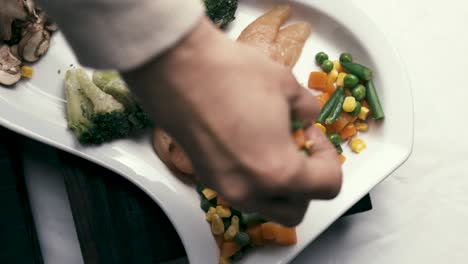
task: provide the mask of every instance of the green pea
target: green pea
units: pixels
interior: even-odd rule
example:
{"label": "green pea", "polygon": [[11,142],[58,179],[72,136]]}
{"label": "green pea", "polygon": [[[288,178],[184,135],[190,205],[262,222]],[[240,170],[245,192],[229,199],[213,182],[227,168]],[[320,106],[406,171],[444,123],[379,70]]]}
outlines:
{"label": "green pea", "polygon": [[238,232],[234,237],[233,239],[236,243],[242,247],[248,245],[250,242],[250,238],[248,234],[244,232]]}
{"label": "green pea", "polygon": [[353,62],[353,58],[351,54],[347,53],[342,53],[340,56],[340,62]]}
{"label": "green pea", "polygon": [[359,84],[359,78],[352,74],[347,74],[344,79],[344,86],[347,88],[353,89],[355,87]]}
{"label": "green pea", "polygon": [[335,133],[328,135],[329,140],[330,140],[333,145],[338,146],[341,144],[341,136],[339,134]]}
{"label": "green pea", "polygon": [[356,107],[355,108],[351,113],[351,115],[356,116],[360,113],[362,106],[362,104],[361,103],[357,101],[356,103]]}
{"label": "green pea", "polygon": [[210,201],[206,199],[202,199],[202,200],[200,205],[204,212],[208,212],[209,208],[213,206],[212,205]]}
{"label": "green pea", "polygon": [[363,85],[357,85],[357,86],[353,88],[351,92],[353,97],[357,98],[355,99],[359,101],[360,101],[365,99],[367,94],[366,91],[366,87]]}
{"label": "green pea", "polygon": [[322,65],[324,61],[329,59],[328,55],[327,54],[323,52],[320,52],[316,54],[315,58],[318,65]]}
{"label": "green pea", "polygon": [[323,71],[327,73],[331,72],[333,70],[334,66],[333,62],[329,60],[325,60],[322,64],[321,66]]}

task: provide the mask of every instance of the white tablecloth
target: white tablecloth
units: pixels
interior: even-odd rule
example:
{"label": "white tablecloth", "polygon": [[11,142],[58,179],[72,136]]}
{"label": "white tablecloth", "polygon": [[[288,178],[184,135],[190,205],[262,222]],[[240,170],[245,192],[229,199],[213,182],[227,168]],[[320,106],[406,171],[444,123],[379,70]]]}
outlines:
{"label": "white tablecloth", "polygon": [[[303,252],[293,263],[385,264],[444,263],[458,264],[468,263],[468,171],[465,167],[468,163],[468,141],[463,136],[468,130],[467,122],[462,114],[468,111],[468,2],[459,0],[411,0],[376,1],[372,0],[354,0],[375,22],[397,49],[407,66],[412,83],[415,107],[415,142],[413,154],[407,163],[371,192],[374,210],[339,221]],[[46,264],[82,263],[77,241],[62,179],[54,172],[53,155],[45,149],[43,154],[26,152],[28,183],[34,212]]]}

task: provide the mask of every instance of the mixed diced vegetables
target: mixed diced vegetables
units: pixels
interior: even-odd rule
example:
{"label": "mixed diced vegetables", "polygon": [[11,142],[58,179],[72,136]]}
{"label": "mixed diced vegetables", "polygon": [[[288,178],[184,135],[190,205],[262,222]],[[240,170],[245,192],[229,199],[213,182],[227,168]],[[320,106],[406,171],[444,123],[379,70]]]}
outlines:
{"label": "mixed diced vegetables", "polygon": [[[233,261],[239,260],[248,249],[262,246],[269,243],[284,246],[296,244],[297,240],[296,232],[296,228],[286,227],[266,220],[258,214],[249,214],[243,213],[233,208],[214,191],[208,188],[198,185],[198,191],[201,197],[201,207],[206,213],[205,217],[210,224],[212,233],[220,250],[220,263],[230,263]],[[303,130],[300,123],[296,123],[298,126],[297,131]],[[304,141],[304,149],[307,149],[307,141]]]}
{"label": "mixed diced vegetables", "polygon": [[365,142],[356,136],[362,132],[366,132],[369,130],[368,117],[371,116],[375,120],[382,120],[385,116],[373,80],[373,72],[367,67],[354,62],[352,55],[348,53],[344,53],[340,55],[339,61],[331,61],[328,55],[323,52],[318,52],[315,57],[316,63],[321,67],[322,71],[318,72],[311,72],[309,78],[308,87],[321,93],[316,97],[319,103],[321,110],[320,114],[316,122],[315,126],[328,136],[329,140],[336,148],[341,162],[344,163],[346,159],[342,154],[343,150],[341,144],[347,140],[352,151],[356,153],[360,153],[367,147]]}

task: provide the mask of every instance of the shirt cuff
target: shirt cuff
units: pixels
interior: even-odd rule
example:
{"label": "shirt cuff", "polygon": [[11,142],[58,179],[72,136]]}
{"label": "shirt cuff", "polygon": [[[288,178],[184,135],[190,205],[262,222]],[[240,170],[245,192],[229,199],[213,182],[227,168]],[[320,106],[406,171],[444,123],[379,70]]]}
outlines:
{"label": "shirt cuff", "polygon": [[42,0],[42,6],[58,24],[81,63],[85,66],[104,69],[114,69],[122,71],[130,70],[142,65],[172,46],[188,34],[204,14],[204,7],[201,0],[76,0],[62,1]]}

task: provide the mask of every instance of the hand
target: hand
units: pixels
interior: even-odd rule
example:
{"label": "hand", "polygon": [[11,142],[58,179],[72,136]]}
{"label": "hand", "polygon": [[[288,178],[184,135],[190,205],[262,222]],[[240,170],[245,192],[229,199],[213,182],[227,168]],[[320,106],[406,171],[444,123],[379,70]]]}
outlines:
{"label": "hand", "polygon": [[287,225],[296,225],[301,222],[311,199],[330,199],[335,197],[341,188],[342,174],[335,149],[324,135],[312,125],[305,132],[315,144],[311,157],[304,156],[295,146],[290,129],[291,120],[312,121],[320,111],[314,97],[299,85],[290,70],[276,63],[252,48],[232,41],[212,26],[208,20],[203,19],[193,31],[174,48],[140,68],[123,74],[157,125],[169,132],[187,152],[201,181],[218,192],[221,196],[235,207],[247,212],[257,212],[274,221]]}

